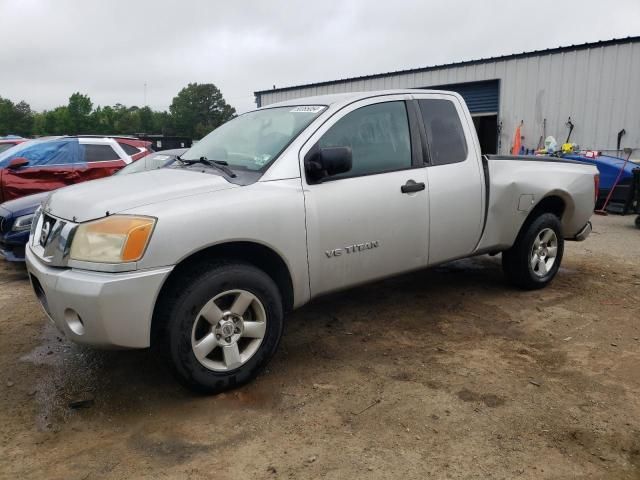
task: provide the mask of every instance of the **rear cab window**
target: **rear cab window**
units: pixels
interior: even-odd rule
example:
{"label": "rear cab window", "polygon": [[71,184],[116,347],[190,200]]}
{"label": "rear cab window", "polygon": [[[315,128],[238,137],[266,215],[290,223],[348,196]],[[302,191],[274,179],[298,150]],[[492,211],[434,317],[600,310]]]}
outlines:
{"label": "rear cab window", "polygon": [[467,142],[459,115],[453,101],[445,99],[418,99],[421,114],[424,124],[429,145],[429,154],[432,166],[443,165],[457,163],[465,161],[468,155]]}

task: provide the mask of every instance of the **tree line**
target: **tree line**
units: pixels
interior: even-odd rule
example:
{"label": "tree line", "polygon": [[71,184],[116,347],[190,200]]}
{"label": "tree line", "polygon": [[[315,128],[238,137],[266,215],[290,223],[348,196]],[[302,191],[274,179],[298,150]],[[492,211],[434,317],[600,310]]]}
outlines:
{"label": "tree line", "polygon": [[214,84],[190,83],[174,97],[168,111],[155,111],[148,107],[128,106],[117,103],[112,106],[99,106],[95,107],[89,96],[76,92],[71,95],[66,105],[39,112],[33,111],[28,103],[23,100],[17,103],[0,96],[0,136],[12,134],[27,137],[53,135],[95,134],[100,135],[141,133],[185,136],[196,139],[201,138],[236,115],[235,109],[225,101],[221,92]]}

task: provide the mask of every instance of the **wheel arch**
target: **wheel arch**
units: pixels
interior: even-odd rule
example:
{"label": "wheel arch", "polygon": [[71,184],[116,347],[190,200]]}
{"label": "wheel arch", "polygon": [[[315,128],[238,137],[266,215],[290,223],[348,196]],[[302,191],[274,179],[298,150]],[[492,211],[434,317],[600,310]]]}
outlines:
{"label": "wheel arch", "polygon": [[[283,310],[287,312],[292,310],[294,302],[294,296],[293,279],[289,267],[283,257],[271,247],[255,241],[237,240],[207,246],[184,257],[178,262],[170,274],[165,280],[159,292],[154,309],[151,331],[155,330],[156,309],[160,303],[160,299],[165,298],[168,289],[174,287],[181,277],[191,270],[204,263],[217,259],[236,260],[248,263],[265,272],[276,284],[282,296],[283,304]],[[152,333],[152,342],[154,334]]]}
{"label": "wheel arch", "polygon": [[575,209],[574,203],[571,197],[566,191],[560,190],[554,190],[544,195],[531,210],[520,228],[518,235],[534,220],[541,215],[545,213],[551,213],[557,216],[563,228],[567,218],[571,218]]}

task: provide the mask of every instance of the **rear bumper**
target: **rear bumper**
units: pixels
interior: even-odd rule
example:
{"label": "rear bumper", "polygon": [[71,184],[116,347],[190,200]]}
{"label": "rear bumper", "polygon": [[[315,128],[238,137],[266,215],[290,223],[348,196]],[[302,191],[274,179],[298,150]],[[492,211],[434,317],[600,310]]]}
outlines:
{"label": "rear bumper", "polygon": [[78,343],[107,348],[144,348],[150,346],[150,331],[153,312],[157,296],[172,267],[165,267],[156,269],[123,273],[111,273],[93,272],[64,268],[53,268],[43,264],[28,247],[26,253],[27,266],[33,288],[48,316],[67,337]]}
{"label": "rear bumper", "polygon": [[582,241],[586,239],[590,234],[592,231],[592,225],[590,221],[573,237],[566,240],[570,240],[577,241]]}

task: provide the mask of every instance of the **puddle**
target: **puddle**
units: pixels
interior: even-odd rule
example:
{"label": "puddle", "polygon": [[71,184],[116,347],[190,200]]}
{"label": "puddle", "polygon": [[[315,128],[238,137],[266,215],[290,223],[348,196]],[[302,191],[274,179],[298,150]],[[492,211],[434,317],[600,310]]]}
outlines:
{"label": "puddle", "polygon": [[58,365],[62,364],[63,358],[63,354],[71,350],[73,346],[67,343],[63,336],[52,323],[47,321],[41,336],[41,343],[29,353],[21,357],[20,361],[33,363],[35,365]]}
{"label": "puddle", "polygon": [[[272,408],[282,400],[270,383],[258,380],[238,390],[211,397],[197,395],[183,388],[149,350],[97,350],[70,342],[48,321],[42,330],[39,345],[19,359],[23,362],[28,362],[38,367],[29,391],[36,403],[35,423],[39,431],[60,431],[68,421],[76,417],[85,420],[106,418],[115,421],[123,421],[182,407],[188,409],[192,402],[205,403],[226,409],[257,409]],[[74,404],[81,404],[83,408],[73,408]]]}
{"label": "puddle", "polygon": [[68,407],[70,402],[79,395],[94,391],[96,387],[92,381],[95,361],[79,347],[68,342],[52,323],[46,322],[40,338],[40,344],[29,353],[21,357],[19,361],[28,362],[44,368],[41,374],[37,376],[30,391],[34,393],[37,406],[35,421],[37,429],[41,431],[57,431],[62,423],[76,413]]}

